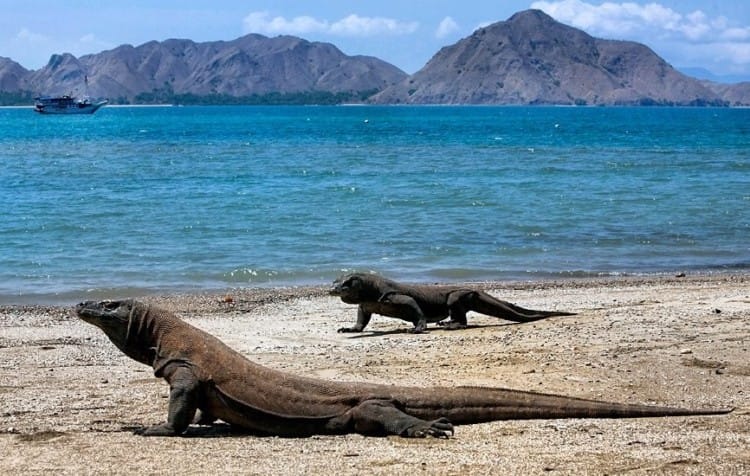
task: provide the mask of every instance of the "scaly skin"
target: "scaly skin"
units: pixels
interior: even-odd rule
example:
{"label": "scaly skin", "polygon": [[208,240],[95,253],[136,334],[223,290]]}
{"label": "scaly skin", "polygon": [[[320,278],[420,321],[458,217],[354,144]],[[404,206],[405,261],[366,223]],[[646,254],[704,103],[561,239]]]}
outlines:
{"label": "scaly skin", "polygon": [[612,403],[497,388],[465,387],[420,388],[348,382],[334,382],[283,373],[254,363],[209,334],[186,323],[170,312],[132,300],[80,303],[75,310],[78,317],[100,328],[121,351],[137,361],[153,367],[156,376],[164,378],[170,385],[168,417],[166,423],[141,429],[138,433],[147,436],[171,436],[183,434],[200,409],[199,423],[209,424],[219,419],[239,428],[261,434],[301,437],[317,434],[341,434],[355,432],[367,435],[399,435],[405,437],[446,437],[454,432],[453,424],[467,424],[506,419],[596,417],[603,418],[671,416],[725,413],[732,410],[698,410]]}
{"label": "scaly skin", "polygon": [[[362,332],[374,314],[397,318],[413,323],[414,327],[411,332],[420,333],[425,331],[427,323],[437,322],[449,329],[458,329],[465,328],[467,324],[466,312],[472,311],[516,322],[529,322],[550,317],[576,315],[568,312],[529,310],[505,301],[497,299],[485,292],[462,287],[402,284],[373,274],[355,273],[341,277],[333,283],[330,294],[341,298],[345,303],[358,305],[357,323],[352,327],[341,327],[337,332]],[[450,320],[441,322],[449,316]]]}

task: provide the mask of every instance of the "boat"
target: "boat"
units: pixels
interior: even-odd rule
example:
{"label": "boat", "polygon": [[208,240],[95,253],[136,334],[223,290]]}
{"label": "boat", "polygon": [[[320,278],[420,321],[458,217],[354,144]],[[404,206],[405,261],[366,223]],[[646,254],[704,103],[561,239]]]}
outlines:
{"label": "boat", "polygon": [[92,101],[89,97],[77,98],[71,95],[63,95],[61,96],[40,96],[35,98],[34,110],[39,113],[44,114],[93,114],[100,108],[109,102],[105,100]]}

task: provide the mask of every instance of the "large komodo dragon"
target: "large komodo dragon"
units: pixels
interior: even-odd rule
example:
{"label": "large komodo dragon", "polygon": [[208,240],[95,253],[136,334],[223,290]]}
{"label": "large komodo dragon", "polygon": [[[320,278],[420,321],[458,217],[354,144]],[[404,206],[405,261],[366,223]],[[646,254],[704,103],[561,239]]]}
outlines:
{"label": "large komodo dragon", "polygon": [[199,423],[208,424],[220,419],[233,426],[256,433],[293,437],[301,437],[316,434],[339,434],[355,432],[370,435],[396,434],[407,437],[446,436],[453,433],[453,424],[467,424],[506,419],[533,419],[588,417],[602,418],[670,416],[727,413],[727,409],[701,410],[611,403],[497,388],[465,387],[420,388],[362,383],[328,381],[291,375],[255,364],[214,337],[186,323],[170,312],[132,300],[80,303],[75,310],[80,319],[100,327],[113,343],[128,356],[153,368],[157,377],[163,377],[170,385],[168,422],[137,431],[143,435],[168,436],[183,434],[198,410],[202,411]]}
{"label": "large komodo dragon", "polygon": [[450,317],[443,325],[448,329],[456,329],[465,328],[467,324],[466,312],[471,311],[517,322],[529,322],[549,317],[575,315],[575,313],[531,310],[495,298],[487,293],[463,287],[402,284],[373,274],[355,273],[346,275],[334,281],[330,294],[340,297],[347,304],[358,304],[358,312],[356,324],[352,327],[341,327],[337,332],[362,332],[369,322],[373,313],[401,319],[413,323],[414,327],[410,332],[419,333],[424,332],[427,323],[439,322]]}

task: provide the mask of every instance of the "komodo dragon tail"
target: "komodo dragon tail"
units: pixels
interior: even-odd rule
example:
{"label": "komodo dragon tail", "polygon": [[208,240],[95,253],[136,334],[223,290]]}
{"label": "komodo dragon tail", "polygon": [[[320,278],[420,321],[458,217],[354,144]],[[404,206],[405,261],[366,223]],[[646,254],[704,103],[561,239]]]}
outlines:
{"label": "komodo dragon tail", "polygon": [[692,409],[634,404],[615,403],[549,394],[495,388],[473,387],[442,388],[436,392],[426,392],[415,400],[409,399],[403,403],[405,412],[427,420],[444,417],[454,424],[468,424],[500,420],[582,418],[633,418],[723,414],[731,412],[732,408],[706,409]]}
{"label": "komodo dragon tail", "polygon": [[486,293],[476,293],[471,306],[474,311],[487,315],[517,322],[528,322],[555,316],[567,316],[576,315],[576,313],[559,311],[548,311],[527,309],[509,302],[498,299]]}

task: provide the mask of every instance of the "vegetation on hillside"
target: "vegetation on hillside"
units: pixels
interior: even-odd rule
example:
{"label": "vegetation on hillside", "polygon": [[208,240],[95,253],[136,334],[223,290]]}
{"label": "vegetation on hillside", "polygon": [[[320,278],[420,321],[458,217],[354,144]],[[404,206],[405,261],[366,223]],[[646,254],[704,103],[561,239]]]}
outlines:
{"label": "vegetation on hillside", "polygon": [[16,91],[12,92],[0,91],[0,106],[17,106],[32,105],[34,95],[29,91]]}
{"label": "vegetation on hillside", "polygon": [[[124,97],[110,98],[110,104],[126,105],[131,104],[141,105],[150,104],[208,105],[334,105],[350,103],[361,103],[378,91],[376,90],[334,93],[323,91],[313,91],[289,93],[277,93],[257,94],[246,96],[234,96],[223,94],[198,95],[189,93],[185,94],[177,94],[171,91],[158,90],[147,93],[139,93],[132,101]],[[0,106],[33,106],[35,95],[29,91],[4,92],[0,90]]]}
{"label": "vegetation on hillside", "polygon": [[[377,90],[350,92],[342,92],[336,93],[324,91],[310,91],[287,93],[274,92],[270,93],[241,96],[234,96],[226,94],[217,94],[201,95],[189,93],[181,94],[174,93],[170,87],[136,95],[132,104],[170,104],[193,105],[332,105],[348,103],[362,103],[369,97],[377,92]],[[124,105],[129,102],[116,102]]]}

